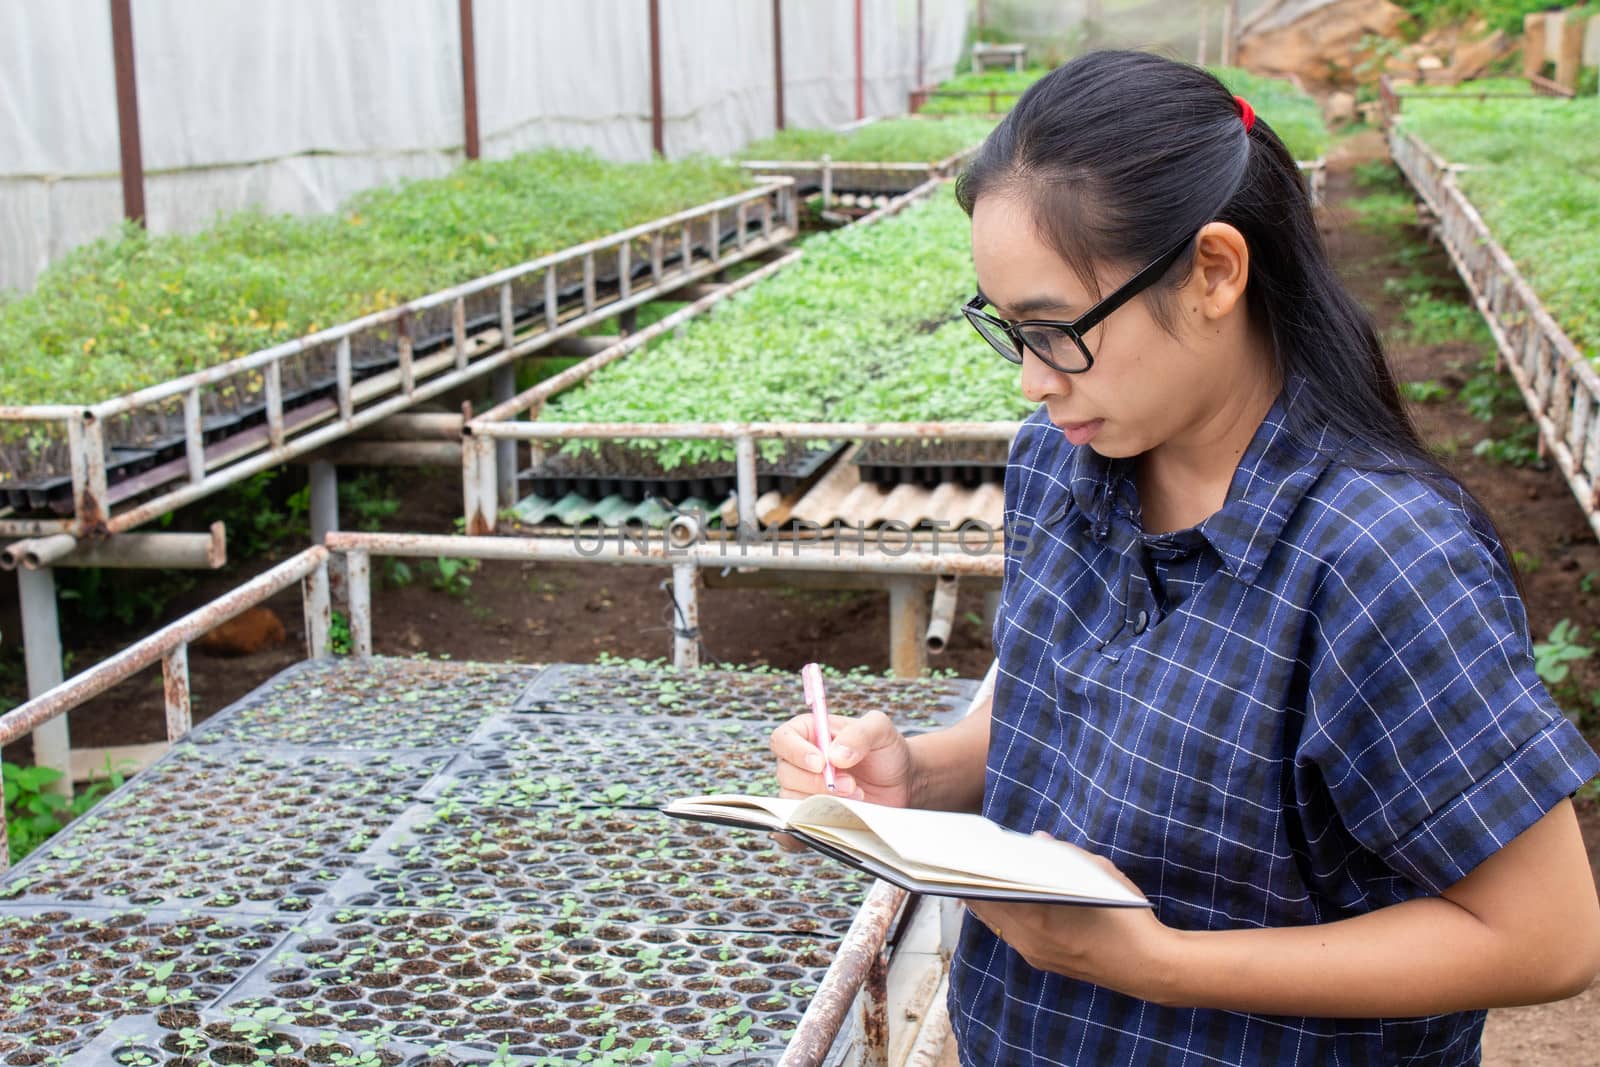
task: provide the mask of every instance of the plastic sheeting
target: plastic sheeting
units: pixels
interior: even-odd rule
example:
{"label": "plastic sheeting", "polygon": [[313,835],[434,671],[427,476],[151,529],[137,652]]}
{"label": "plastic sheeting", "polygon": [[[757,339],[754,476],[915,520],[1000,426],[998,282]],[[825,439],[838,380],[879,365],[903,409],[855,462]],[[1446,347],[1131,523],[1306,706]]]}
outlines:
{"label": "plastic sheeting", "polygon": [[[152,232],[195,231],[222,214],[253,205],[270,212],[327,212],[356,190],[403,179],[443,174],[461,161],[464,126],[457,0],[206,0],[131,0],[147,221]],[[27,289],[46,265],[76,245],[114,231],[122,214],[115,90],[108,0],[12,0],[0,6],[0,289]],[[538,146],[587,147],[613,159],[644,159],[651,153],[648,0],[475,0],[474,19],[481,156],[496,159]],[[664,141],[668,156],[728,152],[774,131],[776,122],[772,6],[767,0],[660,0]],[[949,77],[965,40],[969,6],[960,0],[862,0],[865,114],[903,113],[917,68],[917,9],[922,7],[925,81]],[[786,123],[791,126],[837,125],[855,119],[855,0],[783,0]]]}

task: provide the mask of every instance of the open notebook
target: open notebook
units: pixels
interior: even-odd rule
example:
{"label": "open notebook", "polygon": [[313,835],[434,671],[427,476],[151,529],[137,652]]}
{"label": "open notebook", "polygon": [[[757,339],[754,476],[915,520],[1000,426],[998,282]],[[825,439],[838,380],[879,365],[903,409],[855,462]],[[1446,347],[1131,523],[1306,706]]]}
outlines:
{"label": "open notebook", "polygon": [[935,896],[1101,906],[1147,907],[1149,902],[1101,869],[1089,854],[1069,844],[1017,833],[976,814],[897,808],[824,795],[795,799],[726,794],[679,799],[660,809],[668,816],[759,830],[787,832],[810,847],[906,889]]}

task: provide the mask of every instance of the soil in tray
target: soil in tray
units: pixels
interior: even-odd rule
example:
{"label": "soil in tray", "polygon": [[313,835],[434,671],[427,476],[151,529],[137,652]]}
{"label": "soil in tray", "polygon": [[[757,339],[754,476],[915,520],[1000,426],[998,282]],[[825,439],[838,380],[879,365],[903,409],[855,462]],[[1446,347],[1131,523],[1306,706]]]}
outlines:
{"label": "soil in tray", "polygon": [[[654,496],[676,501],[694,497],[715,500],[731,494],[736,488],[736,468],[731,460],[691,463],[664,470],[653,450],[623,441],[601,441],[597,450],[571,455],[552,451],[542,463],[519,475],[524,485],[538,495],[557,499],[573,491],[592,498],[615,494],[635,503]],[[792,488],[818,472],[826,462],[843,449],[841,444],[810,448],[804,442],[788,442],[778,460],[757,459],[757,492]]]}

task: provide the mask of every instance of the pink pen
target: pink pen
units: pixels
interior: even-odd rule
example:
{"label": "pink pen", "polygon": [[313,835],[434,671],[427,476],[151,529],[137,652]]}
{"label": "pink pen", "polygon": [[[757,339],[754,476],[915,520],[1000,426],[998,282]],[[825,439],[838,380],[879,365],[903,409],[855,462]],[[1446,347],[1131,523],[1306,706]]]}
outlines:
{"label": "pink pen", "polygon": [[818,748],[822,751],[824,762],[824,782],[831,793],[836,790],[835,771],[827,755],[830,742],[827,705],[821,669],[817,663],[808,663],[802,667],[801,671],[805,702],[811,709]]}

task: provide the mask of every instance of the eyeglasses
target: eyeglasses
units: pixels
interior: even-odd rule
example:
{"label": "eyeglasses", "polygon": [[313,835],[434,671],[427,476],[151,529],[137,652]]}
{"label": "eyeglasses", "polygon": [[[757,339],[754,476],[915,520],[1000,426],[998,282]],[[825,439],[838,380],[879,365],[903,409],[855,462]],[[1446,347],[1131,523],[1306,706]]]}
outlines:
{"label": "eyeglasses", "polygon": [[1094,360],[1084,336],[1118,308],[1157,281],[1189,247],[1196,235],[1190,234],[1156,260],[1139,271],[1120,287],[1074,320],[1030,320],[1010,322],[982,311],[989,300],[980,292],[962,308],[963,314],[985,340],[1008,361],[1020,365],[1024,358],[1024,346],[1052,369],[1064,374],[1076,374],[1089,370]]}

